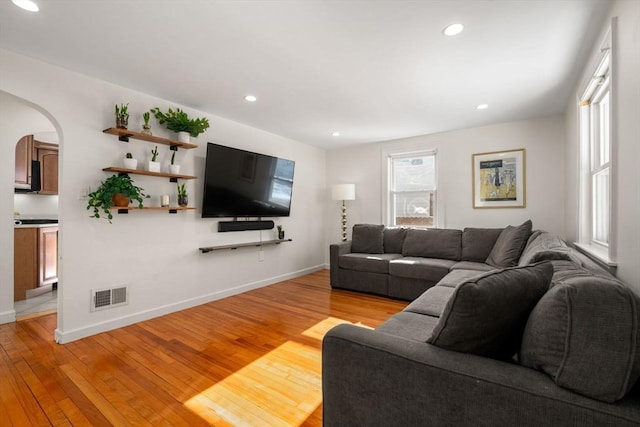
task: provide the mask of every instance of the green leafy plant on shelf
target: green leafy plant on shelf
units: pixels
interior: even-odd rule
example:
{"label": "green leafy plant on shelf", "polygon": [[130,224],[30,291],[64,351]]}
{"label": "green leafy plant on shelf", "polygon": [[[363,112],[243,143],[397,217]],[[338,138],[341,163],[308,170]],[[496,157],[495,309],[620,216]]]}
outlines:
{"label": "green leafy plant on shelf", "polygon": [[177,188],[178,196],[181,197],[186,197],[187,195],[186,184],[184,183],[180,184],[177,184]]}
{"label": "green leafy plant on shelf", "polygon": [[163,125],[168,129],[175,132],[188,132],[192,137],[196,137],[206,131],[210,126],[207,118],[199,118],[191,119],[184,111],[179,108],[173,109],[169,108],[165,114],[157,107],[150,110],[161,125]]}
{"label": "green leafy plant on shelf", "polygon": [[138,207],[143,208],[143,198],[149,198],[141,187],[135,185],[129,176],[125,175],[112,175],[100,184],[96,190],[88,194],[88,199],[87,210],[93,210],[92,218],[99,218],[104,217],[111,223],[113,216],[110,211],[113,207],[117,206],[113,196],[124,196],[130,200],[138,202]]}
{"label": "green leafy plant on shelf", "polygon": [[159,154],[157,145],[151,152],[152,156],[152,160],[150,160],[154,162],[157,161],[158,154]]}

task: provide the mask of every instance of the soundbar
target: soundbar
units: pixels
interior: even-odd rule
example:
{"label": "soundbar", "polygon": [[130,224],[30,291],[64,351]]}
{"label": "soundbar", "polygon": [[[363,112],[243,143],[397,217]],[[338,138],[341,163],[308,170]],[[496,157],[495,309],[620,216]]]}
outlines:
{"label": "soundbar", "polygon": [[218,224],[218,232],[244,231],[251,230],[266,230],[274,228],[274,222],[271,220],[258,220],[254,221],[220,221]]}

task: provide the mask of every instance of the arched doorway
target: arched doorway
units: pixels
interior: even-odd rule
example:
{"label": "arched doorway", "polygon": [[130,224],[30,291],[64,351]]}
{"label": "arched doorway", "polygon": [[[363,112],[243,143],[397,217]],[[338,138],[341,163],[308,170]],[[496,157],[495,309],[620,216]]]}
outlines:
{"label": "arched doorway", "polygon": [[[0,240],[7,242],[14,242],[14,212],[22,210],[19,214],[33,217],[38,215],[38,211],[46,208],[48,217],[54,210],[57,215],[57,196],[40,196],[44,199],[37,199],[33,195],[29,198],[16,201],[16,197],[14,181],[15,175],[15,151],[17,142],[24,136],[35,134],[42,139],[57,139],[57,143],[62,144],[60,128],[54,118],[40,107],[6,92],[0,90],[0,171],[0,218],[5,218],[0,224]],[[10,243],[0,248],[0,323],[7,323],[15,320],[16,314],[14,307],[14,247]],[[58,252],[57,259],[62,259]]]}

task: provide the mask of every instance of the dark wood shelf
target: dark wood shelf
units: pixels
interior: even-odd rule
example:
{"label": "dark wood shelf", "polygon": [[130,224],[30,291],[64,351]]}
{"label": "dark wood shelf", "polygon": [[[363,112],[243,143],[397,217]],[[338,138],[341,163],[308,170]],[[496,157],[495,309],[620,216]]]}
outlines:
{"label": "dark wood shelf", "polygon": [[223,245],[207,247],[202,247],[198,249],[203,253],[206,253],[217,250],[223,250],[227,249],[234,250],[243,247],[259,247],[271,245],[277,245],[284,242],[291,242],[293,239],[278,239],[274,240],[268,240],[256,242],[241,243],[235,244]]}
{"label": "dark wood shelf", "polygon": [[180,174],[172,174],[168,173],[156,172],[147,171],[139,169],[131,169],[119,167],[108,167],[103,169],[103,171],[108,172],[121,173],[143,175],[148,176],[169,178],[173,182],[177,182],[177,179],[181,179],[185,180],[196,179],[196,176]]}
{"label": "dark wood shelf", "polygon": [[199,147],[195,144],[179,142],[179,141],[138,132],[120,128],[108,128],[103,130],[104,133],[110,134],[118,136],[120,141],[128,142],[129,138],[170,146],[172,150],[176,150],[178,148],[191,149]]}

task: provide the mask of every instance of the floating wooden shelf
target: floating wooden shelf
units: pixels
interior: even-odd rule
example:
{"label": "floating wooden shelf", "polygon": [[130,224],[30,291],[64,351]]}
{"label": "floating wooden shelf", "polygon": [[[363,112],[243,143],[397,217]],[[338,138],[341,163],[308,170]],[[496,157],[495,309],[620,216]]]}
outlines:
{"label": "floating wooden shelf", "polygon": [[222,250],[227,249],[234,250],[238,248],[245,247],[258,247],[272,245],[277,245],[284,242],[291,242],[293,239],[277,239],[275,240],[268,240],[264,241],[243,243],[224,245],[215,246],[207,247],[202,247],[198,249],[203,253],[206,253],[217,250]]}
{"label": "floating wooden shelf", "polygon": [[108,167],[103,169],[103,171],[107,172],[124,173],[129,174],[133,174],[157,177],[164,177],[169,178],[171,182],[177,182],[178,179],[188,180],[198,178],[195,176],[180,174],[174,174],[157,172],[153,172],[137,169],[131,169],[119,167]]}
{"label": "floating wooden shelf", "polygon": [[170,146],[171,150],[177,150],[177,148],[191,149],[199,147],[195,144],[185,143],[170,139],[156,136],[119,128],[108,128],[102,131],[106,133],[118,136],[120,141],[128,142],[130,138],[136,139],[159,144]]}
{"label": "floating wooden shelf", "polygon": [[125,214],[129,212],[127,211],[134,210],[152,210],[167,211],[171,214],[177,213],[177,211],[188,210],[195,210],[195,207],[187,207],[173,206],[161,207],[157,206],[153,207],[149,207],[145,206],[141,208],[134,206],[130,206],[125,208],[123,207],[114,207],[119,214]]}

